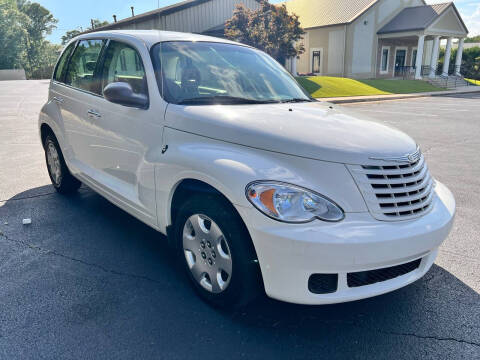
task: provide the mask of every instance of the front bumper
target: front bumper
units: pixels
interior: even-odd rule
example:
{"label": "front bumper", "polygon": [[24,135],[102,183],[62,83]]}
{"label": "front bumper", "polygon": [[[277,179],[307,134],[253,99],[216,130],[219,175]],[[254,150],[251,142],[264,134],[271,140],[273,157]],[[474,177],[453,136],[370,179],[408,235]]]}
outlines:
{"label": "front bumper", "polygon": [[[374,296],[389,292],[407,285],[422,277],[434,263],[439,247],[451,230],[455,213],[455,200],[450,191],[441,183],[437,183],[432,209],[429,213],[415,220],[392,222],[377,221],[368,213],[347,213],[344,221],[337,223],[328,223],[317,221],[307,224],[294,225],[277,222],[262,215],[255,208],[237,207],[249,230],[257,253],[267,295],[278,300],[302,304],[327,304],[351,301]],[[358,287],[349,287],[347,283],[347,273],[358,272],[390,267],[410,262],[417,259],[422,259],[419,267],[411,272],[392,279]],[[314,274],[338,274],[337,290],[329,294],[315,294],[309,291],[308,286],[309,277]]]}

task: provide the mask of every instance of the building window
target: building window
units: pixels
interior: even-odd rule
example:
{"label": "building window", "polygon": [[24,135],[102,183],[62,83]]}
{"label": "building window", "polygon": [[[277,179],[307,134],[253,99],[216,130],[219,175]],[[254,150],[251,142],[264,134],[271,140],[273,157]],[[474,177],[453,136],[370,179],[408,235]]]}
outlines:
{"label": "building window", "polygon": [[312,73],[319,74],[317,73],[321,73],[321,51],[317,50],[312,52]]}
{"label": "building window", "polygon": [[388,47],[382,47],[382,49],[380,73],[388,73],[389,63],[389,56],[390,48]]}
{"label": "building window", "polygon": [[411,66],[415,68],[416,66],[417,53],[417,49],[413,49],[412,54],[412,62]]}

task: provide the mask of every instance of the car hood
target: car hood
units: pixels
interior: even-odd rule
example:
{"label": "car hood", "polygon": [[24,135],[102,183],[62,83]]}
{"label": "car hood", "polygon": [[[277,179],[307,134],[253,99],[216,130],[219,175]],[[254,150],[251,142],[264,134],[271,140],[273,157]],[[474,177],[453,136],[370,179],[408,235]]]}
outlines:
{"label": "car hood", "polygon": [[250,105],[229,105],[189,106],[169,105],[166,114],[166,126],[183,131],[219,140],[270,151],[313,159],[343,163],[368,165],[376,162],[370,158],[394,157],[402,156],[416,151],[416,143],[407,135],[400,131],[366,119],[366,117],[324,102],[314,102],[310,103]]}

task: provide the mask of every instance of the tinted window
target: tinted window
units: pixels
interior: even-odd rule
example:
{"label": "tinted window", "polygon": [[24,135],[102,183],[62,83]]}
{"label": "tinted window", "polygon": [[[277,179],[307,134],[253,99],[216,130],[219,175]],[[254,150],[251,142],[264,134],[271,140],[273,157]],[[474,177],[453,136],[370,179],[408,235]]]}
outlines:
{"label": "tinted window", "polygon": [[66,84],[70,85],[77,88],[91,92],[97,92],[97,87],[95,86],[94,79],[96,65],[102,49],[104,41],[102,40],[81,40],[74,52],[69,64],[65,80]]}
{"label": "tinted window", "polygon": [[171,103],[182,104],[190,103],[199,104],[206,104],[219,102],[226,103],[237,103],[241,101],[264,102],[299,101],[310,101],[308,97],[288,72],[278,63],[265,53],[246,47],[219,43],[197,42],[167,42],[155,45],[152,51],[156,70],[161,72],[161,79],[160,88],[166,100]]}
{"label": "tinted window", "polygon": [[111,41],[108,46],[105,59],[102,80],[102,90],[109,84],[115,82],[122,82],[129,83],[135,93],[143,94],[147,95],[147,85],[144,67],[140,56],[134,48],[126,44],[114,41]]}
{"label": "tinted window", "polygon": [[68,64],[68,60],[75,46],[75,42],[71,44],[70,44],[63,53],[59,61],[58,62],[54,75],[54,80],[61,82],[63,82],[65,73],[66,67]]}

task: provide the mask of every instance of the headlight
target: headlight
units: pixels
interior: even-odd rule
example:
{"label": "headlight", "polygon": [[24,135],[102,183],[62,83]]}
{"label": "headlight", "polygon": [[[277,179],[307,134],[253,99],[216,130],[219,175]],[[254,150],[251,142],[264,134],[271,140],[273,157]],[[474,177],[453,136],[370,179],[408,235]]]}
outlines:
{"label": "headlight", "polygon": [[266,215],[276,220],[291,223],[306,223],[318,219],[331,222],[337,222],[344,219],[344,213],[342,209],[332,201],[317,193],[294,185],[279,182],[269,181],[259,181],[248,184],[246,188],[246,195],[248,200],[259,210]]}

